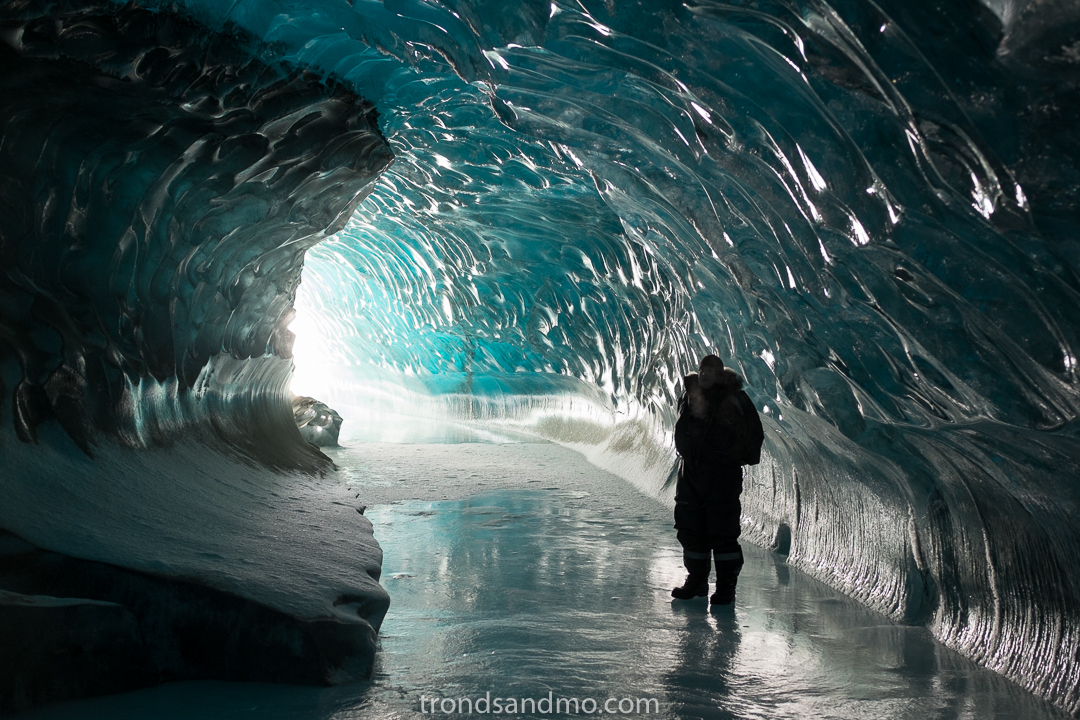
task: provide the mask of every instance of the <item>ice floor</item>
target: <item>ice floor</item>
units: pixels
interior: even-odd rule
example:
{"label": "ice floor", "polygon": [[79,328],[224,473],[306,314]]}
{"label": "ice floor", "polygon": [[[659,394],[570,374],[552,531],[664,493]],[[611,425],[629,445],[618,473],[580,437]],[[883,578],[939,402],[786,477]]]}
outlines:
{"label": "ice floor", "polygon": [[[637,700],[655,700],[648,716],[669,718],[1060,718],[1066,715],[936,643],[925,629],[897,626],[795,570],[787,569],[781,557],[748,545],[734,611],[710,612],[705,601],[672,602],[668,589],[681,580],[680,553],[671,526],[669,509],[632,489],[626,482],[588,465],[580,455],[550,443],[371,444],[335,451],[342,470],[332,481],[344,483],[370,505],[367,514],[385,551],[382,582],[393,599],[381,633],[381,652],[374,681],[327,689],[212,683],[176,683],[150,690],[40,709],[19,718],[347,720],[421,717],[421,697],[428,715],[459,708],[457,699],[502,698],[503,715],[521,715],[521,702],[577,698],[581,715],[635,706],[621,717],[637,717]],[[527,702],[524,717],[567,716]],[[448,701],[432,712],[428,697]],[[513,696],[518,713],[505,713]]]}

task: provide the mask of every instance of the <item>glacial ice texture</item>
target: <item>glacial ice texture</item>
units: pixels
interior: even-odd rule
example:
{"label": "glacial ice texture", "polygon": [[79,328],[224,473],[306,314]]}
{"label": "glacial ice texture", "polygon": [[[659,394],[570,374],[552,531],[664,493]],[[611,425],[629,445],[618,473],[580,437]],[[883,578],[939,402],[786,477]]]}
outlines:
{"label": "glacial ice texture", "polygon": [[[658,489],[671,466],[665,439],[681,375],[705,352],[718,352],[745,378],[767,424],[768,458],[750,474],[744,504],[747,538],[788,549],[790,562],[895,619],[926,624],[942,641],[1075,713],[1080,711],[1080,606],[1077,441],[1080,257],[1077,239],[1077,23],[1072,15],[1020,4],[857,2],[497,2],[189,0],[179,5],[214,38],[251,36],[275,69],[330,79],[306,84],[285,125],[261,118],[243,137],[286,137],[308,175],[269,173],[298,181],[278,193],[240,142],[226,174],[196,160],[214,132],[184,139],[161,167],[202,169],[162,194],[149,191],[174,175],[149,169],[133,155],[165,122],[143,122],[125,87],[74,73],[60,50],[34,51],[37,34],[6,30],[6,116],[17,117],[12,81],[32,96],[40,73],[65,80],[45,100],[69,99],[100,127],[92,142],[7,142],[21,125],[5,125],[5,205],[18,220],[4,238],[5,324],[5,380],[24,435],[47,406],[76,439],[113,418],[143,414],[123,427],[170,427],[189,418],[188,399],[223,396],[213,427],[234,427],[238,417],[271,417],[298,446],[285,395],[289,313],[304,251],[348,221],[339,234],[308,251],[301,297],[307,332],[318,348],[330,406],[397,394],[489,418],[554,413],[538,425],[567,442],[602,442],[611,455],[647,457],[648,482]],[[374,104],[350,152],[336,152],[337,125],[303,131],[301,105],[334,102],[352,92]],[[85,213],[53,208],[49,177],[67,178],[62,200],[105,191],[109,171],[135,177]],[[181,84],[179,111],[215,114],[236,96],[218,84]],[[69,412],[109,380],[118,361],[128,401],[89,415]],[[99,74],[124,79],[129,66],[75,42]],[[308,188],[299,178],[327,178],[326,165],[350,167],[348,182]],[[249,225],[243,199],[278,210],[269,225]],[[25,132],[43,133],[60,111],[45,103]],[[43,16],[33,3],[14,3],[4,17]],[[141,218],[164,227],[140,246]],[[622,422],[610,436],[595,430],[596,418]],[[83,217],[107,224],[108,232],[80,231]],[[212,67],[212,55],[195,54],[188,68]],[[105,379],[80,353],[92,345]],[[131,17],[119,4],[95,11]]]}
{"label": "glacial ice texture", "polygon": [[[92,599],[113,602],[123,622],[136,618],[156,660],[139,681],[191,676],[325,683],[366,675],[372,668],[378,625],[389,601],[377,581],[381,552],[354,506],[333,502],[290,475],[291,489],[275,494],[276,469],[326,470],[332,463],[303,437],[294,420],[288,389],[292,337],[287,328],[306,249],[341,227],[393,155],[379,131],[374,106],[344,87],[282,61],[267,45],[236,28],[213,34],[184,15],[140,6],[65,2],[6,2],[0,8],[0,403],[0,527],[44,550],[121,567],[118,576],[158,575],[125,594],[119,582],[75,581],[56,564],[42,559],[39,582],[4,574],[5,589],[26,596],[58,594],[93,610]],[[121,664],[108,671],[96,656],[84,674],[61,678],[50,688],[50,668],[27,682],[41,691],[27,692],[5,672],[4,709],[123,686],[129,675]],[[76,615],[28,613],[50,628],[17,659],[20,671],[45,665]],[[9,612],[3,628],[36,635]],[[204,626],[185,640],[200,614]]]}
{"label": "glacial ice texture", "polygon": [[88,455],[96,438],[107,437],[135,447],[161,444],[191,431],[278,466],[326,466],[325,459],[302,440],[294,423],[286,391],[292,337],[287,329],[305,250],[341,226],[392,156],[377,127],[374,108],[351,91],[282,62],[271,50],[235,27],[213,35],[184,16],[132,6],[70,2],[12,2],[0,9],[1,118],[0,183],[3,330],[0,353],[18,437],[35,442],[39,424],[54,417]]}
{"label": "glacial ice texture", "polygon": [[[748,538],[790,550],[789,561],[896,619],[927,624],[942,641],[1075,712],[1079,708],[1077,536],[1077,358],[1080,249],[1075,237],[1074,142],[1064,108],[1076,105],[1052,84],[1030,82],[1038,73],[1075,88],[1076,67],[1057,50],[995,55],[1004,39],[992,16],[973,4],[950,9],[857,3],[591,3],[526,6],[498,15],[479,5],[396,4],[390,19],[373,3],[327,11],[334,31],[312,16],[292,52],[356,83],[375,102],[397,159],[341,234],[310,251],[300,298],[310,337],[324,366],[336,364],[357,395],[385,392],[371,367],[407,373],[451,407],[482,418],[538,411],[576,415],[539,397],[598,394],[614,418],[635,421],[605,444],[611,455],[664,445],[680,377],[705,352],[718,352],[745,378],[768,426],[768,459],[750,474],[744,506]],[[248,5],[228,17],[286,43],[297,25]],[[564,442],[585,441],[574,422],[548,418],[545,425]],[[657,461],[647,482],[658,488],[671,465]],[[351,399],[337,378],[322,391]],[[355,40],[377,45],[383,54],[365,51]]]}

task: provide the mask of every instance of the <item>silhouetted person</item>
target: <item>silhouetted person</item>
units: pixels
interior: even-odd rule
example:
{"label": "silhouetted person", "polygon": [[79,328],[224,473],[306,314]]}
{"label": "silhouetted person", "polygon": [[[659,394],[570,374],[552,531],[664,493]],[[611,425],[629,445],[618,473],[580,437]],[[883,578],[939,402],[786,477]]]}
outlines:
{"label": "silhouetted person", "polygon": [[742,390],[742,378],[725,366],[719,356],[709,355],[701,360],[699,371],[685,376],[686,392],[679,404],[679,416],[675,429],[675,444],[681,459],[676,489],[674,518],[678,539],[683,548],[684,565],[688,575],[683,585],[672,590],[672,596],[679,599],[707,596],[711,561],[715,562],[718,588],[709,601],[717,606],[733,603],[738,575],[743,564],[743,554],[737,539],[740,534],[742,475],[740,452],[746,432],[745,411],[756,412],[751,401]]}

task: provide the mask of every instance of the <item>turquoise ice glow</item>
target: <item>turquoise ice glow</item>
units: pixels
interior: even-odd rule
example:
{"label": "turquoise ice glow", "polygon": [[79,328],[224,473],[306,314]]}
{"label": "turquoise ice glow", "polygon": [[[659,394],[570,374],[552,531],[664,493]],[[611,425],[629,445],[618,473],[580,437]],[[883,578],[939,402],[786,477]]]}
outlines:
{"label": "turquoise ice glow", "polygon": [[[86,423],[125,411],[136,428],[122,438],[136,446],[188,423],[210,425],[249,452],[289,444],[252,432],[244,417],[278,417],[291,352],[286,332],[301,261],[305,262],[296,349],[300,377],[331,403],[359,403],[361,393],[423,395],[431,411],[522,421],[522,409],[545,408],[532,430],[595,451],[590,457],[609,466],[643,468],[637,479],[658,492],[673,454],[663,445],[682,374],[705,352],[717,352],[745,378],[767,426],[766,460],[749,473],[745,500],[746,536],[763,547],[790,543],[789,561],[894,620],[924,625],[947,644],[1076,713],[1080,709],[1080,243],[1074,237],[1080,205],[1076,165],[1077,12],[1054,5],[878,3],[864,1],[190,0],[167,12],[188,13],[212,38],[241,36],[269,66],[250,69],[260,80],[302,68],[285,120],[268,111],[271,82],[236,114],[258,118],[244,142],[225,145],[228,123],[214,113],[241,90],[199,96],[161,112],[161,123],[129,121],[125,80],[81,84],[79,107],[98,107],[92,141],[58,120],[59,137],[33,117],[67,117],[40,100],[32,119],[11,125],[38,143],[0,145],[20,161],[4,177],[47,167],[75,208],[69,216],[50,211],[48,248],[35,245],[39,225],[11,221],[2,309],[36,328],[4,335],[21,353],[3,355],[19,421],[49,406],[88,453]],[[369,115],[352,151],[337,152],[334,122],[369,100],[394,163]],[[287,160],[309,185],[287,195],[250,166]],[[5,34],[27,69],[47,64],[35,35]],[[100,414],[69,412],[113,379],[124,402],[110,395]],[[132,159],[144,140],[163,153],[157,176]],[[125,61],[167,75],[169,52]],[[7,204],[50,210],[50,190]],[[67,347],[77,328],[89,356],[106,371]],[[275,428],[307,453],[287,416]],[[169,173],[176,164],[202,173],[192,182]],[[48,357],[41,371],[24,357]]]}
{"label": "turquoise ice glow", "polygon": [[[1074,506],[1077,447],[1070,429],[1080,407],[1074,359],[1080,338],[1075,242],[1058,237],[1051,222],[1036,226],[1025,191],[996,152],[1010,153],[1008,106],[987,107],[960,93],[988,81],[967,61],[919,44],[931,31],[910,23],[902,27],[875,5],[808,2],[755,7],[713,2],[679,6],[552,3],[547,14],[524,4],[494,19],[481,7],[401,2],[390,20],[372,3],[326,10],[341,27],[332,34],[308,11],[302,44],[292,14],[263,11],[258,24],[267,38],[283,38],[298,58],[352,79],[376,103],[396,160],[344,231],[308,254],[304,293],[318,309],[335,356],[419,376],[435,393],[512,393],[523,379],[569,377],[601,390],[609,407],[668,425],[680,376],[705,352],[717,352],[745,377],[769,427],[770,461],[757,470],[749,501],[753,537],[767,545],[791,527],[794,561],[893,617],[929,623],[941,638],[1013,677],[1065,677],[1047,694],[1074,697],[1078,667],[1047,644],[1051,629],[1034,629],[1009,587],[1015,582],[1045,586],[1053,597],[1077,597],[1071,566],[1080,540],[1052,505]],[[951,88],[925,57],[933,51],[955,77]],[[375,37],[392,60],[354,47]],[[257,4],[229,15],[250,25]],[[1026,540],[1014,546],[1018,523]]]}

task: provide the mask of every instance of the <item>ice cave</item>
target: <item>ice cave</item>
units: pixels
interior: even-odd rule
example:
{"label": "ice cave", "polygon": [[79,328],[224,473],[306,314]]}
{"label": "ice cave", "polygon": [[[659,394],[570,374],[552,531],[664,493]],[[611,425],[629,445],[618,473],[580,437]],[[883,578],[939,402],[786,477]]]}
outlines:
{"label": "ice cave", "polygon": [[[696,718],[1080,717],[1080,90],[1080,4],[1053,0],[4,0],[0,13],[0,713],[29,718],[394,718],[484,714]],[[766,428],[762,462],[745,468],[742,502],[745,578],[730,614],[669,597],[683,570],[671,523],[674,425],[685,373],[712,352],[741,376]]]}

